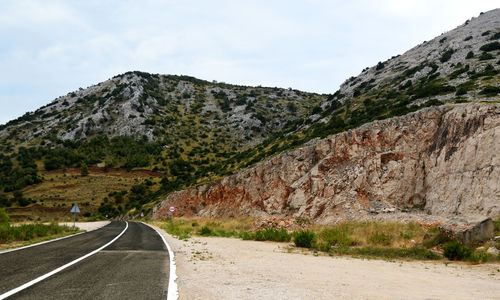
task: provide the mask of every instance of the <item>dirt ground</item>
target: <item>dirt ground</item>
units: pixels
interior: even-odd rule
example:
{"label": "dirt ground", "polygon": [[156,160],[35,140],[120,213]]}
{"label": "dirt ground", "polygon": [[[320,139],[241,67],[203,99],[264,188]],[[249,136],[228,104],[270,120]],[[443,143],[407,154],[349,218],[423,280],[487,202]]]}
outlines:
{"label": "dirt ground", "polygon": [[473,265],[458,263],[446,264],[442,261],[438,262],[412,262],[357,259],[346,257],[315,256],[312,252],[294,249],[290,244],[266,242],[247,241],[231,238],[201,237],[193,237],[186,241],[179,240],[161,231],[175,253],[180,300],[203,299],[500,299],[500,264],[489,264]]}

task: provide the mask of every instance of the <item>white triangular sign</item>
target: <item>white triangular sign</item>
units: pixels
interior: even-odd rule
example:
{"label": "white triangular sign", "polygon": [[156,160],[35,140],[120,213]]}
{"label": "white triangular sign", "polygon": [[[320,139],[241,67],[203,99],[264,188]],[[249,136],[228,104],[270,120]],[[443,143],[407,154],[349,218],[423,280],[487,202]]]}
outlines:
{"label": "white triangular sign", "polygon": [[73,213],[80,213],[80,212],[79,208],[77,204],[74,204],[72,207],[70,212]]}

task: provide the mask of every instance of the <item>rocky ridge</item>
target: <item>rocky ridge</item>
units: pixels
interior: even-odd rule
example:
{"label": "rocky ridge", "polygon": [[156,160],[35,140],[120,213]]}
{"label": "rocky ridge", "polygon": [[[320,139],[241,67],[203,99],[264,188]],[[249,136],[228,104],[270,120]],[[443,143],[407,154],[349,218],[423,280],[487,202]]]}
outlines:
{"label": "rocky ridge", "polygon": [[[397,55],[385,61],[364,69],[358,76],[347,79],[333,97],[326,99],[320,104],[324,110],[336,100],[342,102],[368,98],[375,100],[386,97],[403,99],[407,97],[410,103],[421,103],[431,98],[446,102],[459,100],[464,101],[480,101],[496,95],[498,93],[479,93],[487,85],[498,86],[498,68],[500,32],[500,9],[494,9],[469,20],[454,29],[444,33],[429,41],[425,41],[401,55]],[[487,48],[483,47],[488,44],[493,44]],[[318,118],[317,115],[310,118]]]}
{"label": "rocky ridge", "polygon": [[139,140],[158,141],[165,139],[171,144],[181,140],[195,143],[204,139],[211,142],[218,137],[226,140],[223,144],[231,144],[240,149],[257,143],[283,128],[289,123],[308,116],[312,108],[318,104],[326,96],[289,89],[241,86],[207,81],[185,76],[151,74],[137,71],[122,74],[90,87],[72,92],[58,98],[47,105],[27,114],[0,127],[0,139],[3,143],[22,144],[27,146],[41,144],[56,144],[61,140],[88,140],[96,136],[106,136],[110,138],[121,136],[131,136]]}
{"label": "rocky ridge", "polygon": [[500,104],[462,104],[428,108],[404,116],[371,123],[324,139],[311,141],[305,146],[277,156],[248,169],[214,182],[171,194],[153,209],[153,218],[164,218],[170,205],[176,206],[179,214],[213,217],[247,216],[264,217],[274,216],[308,218],[320,223],[331,223],[346,219],[356,219],[372,215],[389,215],[405,212],[424,213],[441,216],[478,214],[492,216],[500,215],[500,140]]}

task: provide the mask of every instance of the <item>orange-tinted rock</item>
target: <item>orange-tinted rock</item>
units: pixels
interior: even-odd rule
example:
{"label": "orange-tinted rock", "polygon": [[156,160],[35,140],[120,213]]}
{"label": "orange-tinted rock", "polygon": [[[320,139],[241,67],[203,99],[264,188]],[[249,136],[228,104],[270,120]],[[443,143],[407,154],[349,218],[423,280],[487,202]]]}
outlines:
{"label": "orange-tinted rock", "polygon": [[459,214],[479,214],[489,216],[500,216],[500,104],[466,104],[428,108],[405,116],[370,123],[324,139],[312,141],[303,147],[274,157],[255,166],[215,182],[171,194],[153,209],[153,218],[164,218],[170,205],[178,206],[178,214],[216,217],[246,216],[265,217],[298,217],[310,219],[323,223],[332,223],[344,218],[354,219],[362,215],[407,210],[425,211],[431,214],[445,216]]}

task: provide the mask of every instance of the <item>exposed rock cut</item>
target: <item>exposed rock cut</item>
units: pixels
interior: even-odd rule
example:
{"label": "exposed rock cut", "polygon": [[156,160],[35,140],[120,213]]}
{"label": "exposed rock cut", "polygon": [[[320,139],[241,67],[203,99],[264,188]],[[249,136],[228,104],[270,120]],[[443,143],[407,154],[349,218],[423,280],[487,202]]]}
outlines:
{"label": "exposed rock cut", "polygon": [[216,217],[245,216],[267,217],[272,216],[309,218],[321,223],[332,223],[342,219],[358,219],[365,215],[406,211],[425,212],[429,214],[444,216],[476,214],[490,216],[500,216],[500,104],[465,104],[429,108],[400,117],[370,123],[325,139],[314,141],[303,147],[277,156],[248,169],[214,182],[171,194],[153,209],[153,218],[161,218],[165,216],[170,205],[176,205],[180,214]]}

